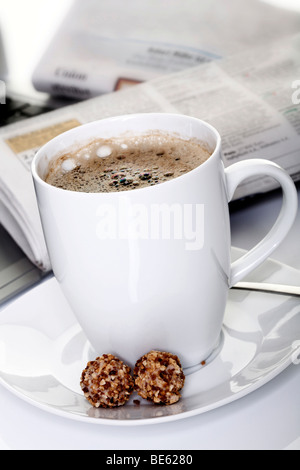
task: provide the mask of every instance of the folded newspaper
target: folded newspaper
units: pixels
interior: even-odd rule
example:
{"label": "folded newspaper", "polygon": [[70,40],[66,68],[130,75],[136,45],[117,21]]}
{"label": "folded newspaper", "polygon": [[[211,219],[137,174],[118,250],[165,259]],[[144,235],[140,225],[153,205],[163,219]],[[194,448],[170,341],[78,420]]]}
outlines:
{"label": "folded newspaper", "polygon": [[[300,177],[300,81],[300,34],[281,40],[268,47],[260,47],[217,61],[207,62],[180,72],[163,76],[142,84],[85,101],[15,124],[0,128],[0,221],[31,260],[44,271],[51,269],[39,217],[30,170],[32,158],[40,147],[55,136],[78,125],[110,116],[141,112],[163,112],[180,113],[200,118],[214,125],[222,135],[224,162],[225,166],[247,158],[266,158],[274,161],[286,169],[296,182]],[[276,187],[276,183],[268,178],[261,177],[245,181],[237,190],[235,197],[241,198],[254,193],[266,192]]]}
{"label": "folded newspaper", "polygon": [[42,57],[33,75],[33,83],[38,90],[55,95],[62,95],[80,99],[85,99],[124,88],[130,85],[189,68],[243,51],[260,44],[267,44],[281,37],[300,32],[300,15],[286,9],[277,8],[267,3],[273,0],[125,0],[74,0],[71,7]]}

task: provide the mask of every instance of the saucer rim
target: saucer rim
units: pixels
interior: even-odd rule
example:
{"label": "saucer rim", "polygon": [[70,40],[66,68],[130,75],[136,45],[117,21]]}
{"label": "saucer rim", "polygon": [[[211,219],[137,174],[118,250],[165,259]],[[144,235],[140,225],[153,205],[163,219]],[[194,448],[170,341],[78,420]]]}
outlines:
{"label": "saucer rim", "polygon": [[[279,375],[291,365],[294,351],[291,351],[273,370],[245,388],[236,392],[232,391],[230,395],[219,400],[202,407],[197,407],[191,410],[187,410],[180,413],[158,417],[156,416],[144,418],[136,418],[130,419],[117,418],[119,419],[86,416],[60,409],[52,405],[41,402],[30,397],[19,391],[7,382],[0,375],[0,384],[14,395],[29,404],[41,410],[54,415],[72,420],[96,425],[119,426],[140,426],[167,423],[201,415],[208,412],[234,402],[250,394],[259,389],[271,381]],[[49,285],[49,283],[57,283],[56,279],[54,277],[46,279],[30,290],[11,302],[2,311],[7,311],[25,296],[32,295],[39,291],[42,285]],[[264,263],[272,263],[278,265],[281,269],[300,274],[299,270],[271,258]],[[244,250],[233,248],[235,253],[243,254]],[[248,366],[257,356],[256,354],[247,365]],[[273,294],[260,293],[260,295],[268,296]],[[235,376],[230,376],[227,381],[231,380]],[[0,324],[1,326],[1,310],[0,312]]]}

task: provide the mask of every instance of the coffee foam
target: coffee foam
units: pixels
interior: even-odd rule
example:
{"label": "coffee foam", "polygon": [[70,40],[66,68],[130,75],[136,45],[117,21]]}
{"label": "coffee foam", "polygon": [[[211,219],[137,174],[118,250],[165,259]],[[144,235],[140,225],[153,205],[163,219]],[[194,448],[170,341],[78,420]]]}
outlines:
{"label": "coffee foam", "polygon": [[138,136],[128,135],[110,139],[98,139],[74,151],[59,156],[51,164],[45,182],[63,189],[82,192],[115,192],[152,186],[180,176],[199,166],[209,158],[212,152],[205,143],[195,139],[186,140],[176,135],[166,134],[158,131]]}
{"label": "coffee foam", "polygon": [[96,155],[100,158],[105,158],[111,155],[113,150],[112,149],[110,146],[106,145],[101,145],[96,151]]}

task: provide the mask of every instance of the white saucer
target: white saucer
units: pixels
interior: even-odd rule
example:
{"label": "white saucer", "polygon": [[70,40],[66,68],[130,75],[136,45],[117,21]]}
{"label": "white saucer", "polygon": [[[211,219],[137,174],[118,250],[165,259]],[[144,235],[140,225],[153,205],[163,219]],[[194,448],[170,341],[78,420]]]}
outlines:
{"label": "white saucer", "polygon": [[[55,279],[51,278],[25,294],[0,312],[0,383],[22,399],[44,410],[64,417],[101,425],[137,425],[154,424],[176,420],[200,414],[237,400],[264,385],[284,370],[298,355],[300,348],[300,306],[299,299],[286,296],[231,290],[227,307],[221,343],[218,353],[204,366],[195,371],[188,371],[181,401],[169,407],[150,405],[136,395],[123,407],[110,410],[92,408],[83,396],[79,384],[81,372],[89,360],[94,359],[98,355],[91,348],[62,295]],[[269,259],[247,280],[300,284],[300,272]],[[240,256],[240,250],[233,249],[233,258]],[[134,398],[140,400],[139,406],[133,403]]]}

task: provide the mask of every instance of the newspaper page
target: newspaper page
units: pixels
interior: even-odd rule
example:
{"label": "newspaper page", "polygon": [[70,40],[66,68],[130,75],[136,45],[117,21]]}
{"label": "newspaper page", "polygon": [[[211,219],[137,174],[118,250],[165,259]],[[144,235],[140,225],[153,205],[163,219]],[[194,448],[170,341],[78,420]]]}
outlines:
{"label": "newspaper page", "polygon": [[300,31],[300,15],[289,11],[276,8],[260,0],[210,0],[206,1],[192,0],[126,0],[75,0],[73,5],[34,72],[33,84],[40,91],[48,92],[52,95],[63,95],[79,99],[85,99],[127,87],[134,84],[193,67],[237,53],[261,44],[267,44],[281,37]]}
{"label": "newspaper page", "polygon": [[[31,161],[37,150],[50,139],[64,131],[88,122],[112,116],[142,112],[164,112],[179,113],[200,118],[214,125],[219,131],[223,140],[223,155],[225,167],[245,158],[266,158],[277,162],[291,174],[295,181],[300,180],[300,80],[300,34],[265,47],[260,47],[218,62],[210,62],[145,83],[70,106],[21,122],[0,129],[0,221],[33,262],[44,270],[51,269],[40,223],[30,170]],[[272,179],[261,177],[245,181],[237,190],[235,198],[241,198],[254,193],[264,192],[277,187]]]}

